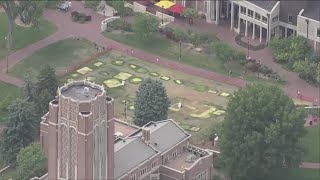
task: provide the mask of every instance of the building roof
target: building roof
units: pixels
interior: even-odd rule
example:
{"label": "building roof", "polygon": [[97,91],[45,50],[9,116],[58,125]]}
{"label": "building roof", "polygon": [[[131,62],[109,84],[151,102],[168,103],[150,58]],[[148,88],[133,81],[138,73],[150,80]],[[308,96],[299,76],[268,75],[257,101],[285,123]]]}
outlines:
{"label": "building roof", "polygon": [[[75,100],[83,101],[87,101],[95,98],[96,96],[97,95],[102,93],[102,91],[100,89],[92,87],[92,86],[84,84],[73,84],[61,90],[61,94],[66,97],[69,97]],[[89,91],[85,92],[85,90],[86,89]]]}
{"label": "building roof", "polygon": [[[307,1],[305,0],[283,0],[285,1],[280,1],[280,14],[279,12],[280,17],[279,18],[281,22],[290,23],[294,24],[292,25],[297,25],[297,17],[302,9],[305,9],[307,5]],[[292,22],[289,22],[289,16],[292,16]]]}
{"label": "building roof", "polygon": [[122,137],[126,137],[128,136],[139,129],[140,128],[133,125],[131,125],[126,122],[120,120],[116,120],[114,121],[115,133],[119,132],[124,136]]}
{"label": "building roof", "polygon": [[304,10],[303,15],[304,16],[311,19],[318,21],[320,21],[320,1],[309,1],[307,6]]}
{"label": "building roof", "polygon": [[249,2],[265,10],[270,11],[271,11],[278,1],[279,0],[246,0]]}
{"label": "building roof", "polygon": [[[188,134],[178,126],[171,120],[163,120],[165,121],[153,122],[149,123],[143,127],[148,127],[150,130],[150,142],[153,147],[161,152],[164,152],[171,148],[180,142],[191,135]],[[133,134],[133,136],[142,136],[142,131],[140,128],[140,130]]]}
{"label": "building roof", "polygon": [[115,179],[119,178],[120,177],[132,169],[136,167],[141,163],[145,161],[153,156],[158,153],[158,152],[151,147],[146,144],[142,141],[141,137],[131,137],[123,140],[119,140],[115,142],[115,152],[114,156],[115,170],[114,175]]}

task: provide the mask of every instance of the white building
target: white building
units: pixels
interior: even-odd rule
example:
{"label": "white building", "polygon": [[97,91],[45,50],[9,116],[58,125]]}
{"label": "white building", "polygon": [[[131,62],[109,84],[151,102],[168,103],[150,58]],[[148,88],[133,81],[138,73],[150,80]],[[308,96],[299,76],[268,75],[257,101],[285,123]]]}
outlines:
{"label": "white building", "polygon": [[320,46],[320,1],[318,0],[313,1],[307,0],[288,0],[284,1],[270,0],[191,0],[182,0],[181,4],[187,7],[193,7],[206,16],[207,22],[212,23],[219,24],[223,21],[230,24],[230,29],[238,33],[242,33],[246,36],[251,37],[254,39],[258,38],[262,42],[268,42],[273,36],[282,37],[287,37],[293,35],[299,35],[303,36],[309,40],[309,43],[313,45],[315,50],[319,50]]}

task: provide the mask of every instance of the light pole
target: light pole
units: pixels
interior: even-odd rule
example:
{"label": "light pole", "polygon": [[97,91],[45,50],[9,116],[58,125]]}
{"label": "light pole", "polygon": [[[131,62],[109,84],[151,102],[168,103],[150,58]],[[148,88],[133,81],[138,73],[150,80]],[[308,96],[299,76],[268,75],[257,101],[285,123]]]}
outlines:
{"label": "light pole", "polygon": [[309,25],[309,21],[310,20],[306,19],[305,20],[307,24],[307,40],[308,38],[308,33]]}
{"label": "light pole", "polygon": [[181,40],[180,40],[179,44],[180,48],[180,51],[179,60],[181,60]]}
{"label": "light pole", "polygon": [[269,22],[270,14],[267,14],[267,45],[269,41],[269,33],[270,35],[269,30]]}
{"label": "light pole", "polygon": [[[10,52],[9,47],[8,41],[7,43],[7,50],[6,63],[6,72],[8,75],[8,60]],[[5,35],[5,39],[7,42],[7,35],[6,37]]]}
{"label": "light pole", "polygon": [[163,20],[163,12],[164,6],[162,6],[162,11],[161,9],[162,13],[162,22],[161,20],[162,24],[164,23]]}
{"label": "light pole", "polygon": [[250,54],[249,53],[250,39],[248,37],[247,42],[247,57],[249,60]]}
{"label": "light pole", "polygon": [[125,112],[125,119],[127,119],[127,101],[125,101],[124,114]]}
{"label": "light pole", "polygon": [[259,60],[258,63],[258,80],[259,78],[259,73],[261,65],[261,60]]}

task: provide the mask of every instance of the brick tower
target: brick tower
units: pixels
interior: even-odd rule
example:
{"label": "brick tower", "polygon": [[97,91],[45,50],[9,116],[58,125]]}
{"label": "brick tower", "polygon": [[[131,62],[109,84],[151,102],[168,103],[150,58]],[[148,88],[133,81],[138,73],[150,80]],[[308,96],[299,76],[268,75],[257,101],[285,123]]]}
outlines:
{"label": "brick tower", "polygon": [[58,89],[58,95],[57,99],[50,102],[49,107],[49,112],[42,118],[40,140],[48,156],[48,179],[113,179],[114,167],[114,137],[113,106],[113,98],[107,97],[103,86],[97,85],[87,81],[78,81],[69,83]]}

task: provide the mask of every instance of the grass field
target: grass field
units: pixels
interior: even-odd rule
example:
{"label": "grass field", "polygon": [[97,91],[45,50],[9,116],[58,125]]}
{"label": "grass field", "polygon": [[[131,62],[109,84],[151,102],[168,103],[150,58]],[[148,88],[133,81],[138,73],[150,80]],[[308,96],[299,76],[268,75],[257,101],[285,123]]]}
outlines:
{"label": "grass field", "polygon": [[6,108],[15,98],[19,97],[20,92],[18,87],[8,84],[1,82],[0,83],[0,118],[0,122],[1,124],[4,120],[4,118],[7,114]]}
{"label": "grass field", "polygon": [[284,169],[278,170],[273,172],[271,176],[263,180],[319,180],[320,178],[320,171],[316,169],[310,169],[294,168],[290,168],[288,169]]}
{"label": "grass field", "polygon": [[125,34],[110,32],[103,32],[103,35],[118,42],[128,45],[152,54],[158,55],[171,60],[201,68],[206,70],[220,73],[228,75],[230,70],[232,71],[232,76],[240,78],[254,83],[256,82],[260,82],[276,84],[282,85],[270,80],[270,81],[262,79],[257,79],[257,77],[250,72],[247,76],[243,76],[244,67],[237,62],[225,62],[218,60],[215,56],[206,54],[204,53],[200,53],[192,49],[189,49],[183,45],[181,49],[182,58],[179,61],[180,49],[179,44],[169,40],[163,36],[159,34],[155,34],[152,38],[149,39],[148,43],[142,41],[134,34]]}
{"label": "grass field", "polygon": [[[40,40],[43,39],[56,31],[56,27],[52,24],[44,20],[40,21],[39,29],[31,28],[27,27],[23,27],[15,25],[14,27],[13,38],[13,50],[11,51],[15,51]],[[1,23],[0,30],[0,60],[1,60],[5,57],[7,53],[6,44],[5,38],[7,34],[7,29],[8,22],[7,17],[5,13],[0,13],[0,25]]]}
{"label": "grass field", "polygon": [[22,79],[29,74],[34,75],[40,70],[43,65],[49,65],[55,69],[57,73],[64,71],[70,66],[75,64],[91,54],[95,51],[94,47],[92,43],[86,40],[66,39],[50,45],[46,47],[39,50],[29,57],[21,61],[14,66],[9,70],[10,74],[21,79]]}
{"label": "grass field", "polygon": [[320,136],[320,126],[319,124],[307,128],[308,133],[307,134],[303,139],[303,143],[307,150],[306,154],[303,157],[303,161],[306,162],[320,163]]}
{"label": "grass field", "polygon": [[[167,93],[171,100],[171,106],[174,110],[169,110],[169,117],[179,122],[186,127],[197,127],[201,129],[198,131],[188,131],[192,134],[200,138],[203,130],[209,127],[214,123],[223,119],[223,116],[213,115],[211,113],[203,114],[210,117],[204,118],[197,118],[191,117],[191,113],[199,114],[208,111],[209,107],[206,105],[214,106],[218,109],[224,110],[228,102],[228,98],[218,95],[222,92],[226,92],[231,94],[238,88],[236,87],[212,81],[164,68],[157,65],[140,60],[136,58],[130,57],[120,53],[113,51],[99,57],[84,65],[84,69],[77,72],[74,72],[62,79],[60,83],[63,84],[71,80],[78,80],[87,79],[99,84],[105,84],[106,80],[113,79],[116,83],[118,78],[122,79],[130,76],[126,81],[126,85],[113,88],[109,88],[106,85],[108,95],[115,98],[115,113],[118,118],[124,118],[124,105],[123,100],[129,101],[129,106],[134,105],[134,96],[140,84],[130,83],[135,77],[143,79],[150,77],[162,81],[167,90]],[[182,102],[186,107],[175,111],[175,106],[178,102]],[[133,110],[128,110],[128,121],[132,122]],[[212,94],[208,92],[209,89],[215,90],[220,93]],[[79,73],[89,69],[92,69],[83,75]],[[160,78],[164,76],[171,79],[169,80],[164,80]],[[151,76],[150,73],[158,74],[158,76]],[[180,85],[173,80],[180,80]]]}

